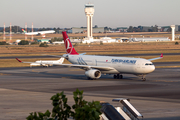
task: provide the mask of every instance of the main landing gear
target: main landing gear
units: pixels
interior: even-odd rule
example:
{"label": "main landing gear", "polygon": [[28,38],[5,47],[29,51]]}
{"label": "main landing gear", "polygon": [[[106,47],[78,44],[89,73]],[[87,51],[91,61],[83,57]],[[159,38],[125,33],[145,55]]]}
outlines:
{"label": "main landing gear", "polygon": [[123,75],[115,74],[114,75],[114,79],[123,79]]}
{"label": "main landing gear", "polygon": [[96,78],[93,78],[87,77],[88,80],[96,80]]}

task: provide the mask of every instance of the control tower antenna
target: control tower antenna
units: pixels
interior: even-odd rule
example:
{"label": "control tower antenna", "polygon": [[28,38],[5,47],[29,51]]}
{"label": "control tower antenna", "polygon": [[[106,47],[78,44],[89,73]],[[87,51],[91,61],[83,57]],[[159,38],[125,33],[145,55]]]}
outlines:
{"label": "control tower antenna", "polygon": [[87,38],[89,39],[93,39],[92,32],[92,18],[94,14],[94,4],[93,4],[87,3],[89,4],[85,4],[85,12],[87,19]]}

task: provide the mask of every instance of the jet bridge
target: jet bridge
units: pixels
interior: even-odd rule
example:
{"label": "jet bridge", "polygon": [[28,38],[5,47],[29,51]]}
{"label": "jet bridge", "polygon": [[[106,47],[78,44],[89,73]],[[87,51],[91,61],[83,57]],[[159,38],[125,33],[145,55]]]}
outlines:
{"label": "jet bridge", "polygon": [[101,103],[102,106],[101,110],[102,114],[100,116],[100,120],[138,120],[143,119],[143,116],[133,107],[129,101],[130,101],[129,99],[121,98],[118,98],[114,99],[111,101],[120,103],[124,106],[122,107],[114,107],[108,103]]}
{"label": "jet bridge", "polygon": [[102,108],[101,109],[100,111],[103,113],[103,116],[99,118],[103,118],[99,120],[125,120],[123,116],[111,105],[108,103],[101,103]]}

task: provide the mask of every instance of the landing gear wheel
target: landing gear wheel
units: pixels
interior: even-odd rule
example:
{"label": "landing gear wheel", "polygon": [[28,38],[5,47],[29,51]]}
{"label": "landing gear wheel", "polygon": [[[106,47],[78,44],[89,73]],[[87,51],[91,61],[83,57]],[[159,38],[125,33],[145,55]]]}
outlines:
{"label": "landing gear wheel", "polygon": [[115,74],[114,74],[113,78],[116,79],[122,79],[123,77],[123,75]]}
{"label": "landing gear wheel", "polygon": [[117,78],[118,80],[120,76],[118,75],[120,74],[117,74]]}
{"label": "landing gear wheel", "polygon": [[116,77],[118,76],[114,75],[114,79],[118,78]]}
{"label": "landing gear wheel", "polygon": [[88,77],[86,78],[89,80],[94,80],[92,78]]}
{"label": "landing gear wheel", "polygon": [[123,79],[123,75],[120,75],[120,79]]}

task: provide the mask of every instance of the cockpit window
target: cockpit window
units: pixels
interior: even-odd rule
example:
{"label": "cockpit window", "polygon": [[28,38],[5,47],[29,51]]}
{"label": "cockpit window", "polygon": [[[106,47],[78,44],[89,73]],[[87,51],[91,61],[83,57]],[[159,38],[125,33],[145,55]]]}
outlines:
{"label": "cockpit window", "polygon": [[153,63],[147,63],[144,65],[153,65]]}

